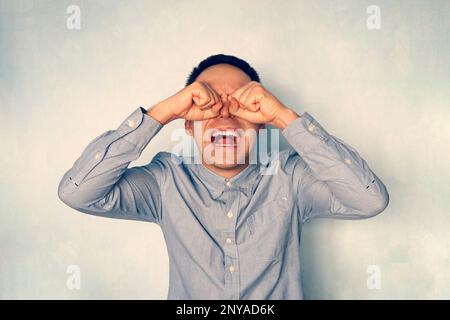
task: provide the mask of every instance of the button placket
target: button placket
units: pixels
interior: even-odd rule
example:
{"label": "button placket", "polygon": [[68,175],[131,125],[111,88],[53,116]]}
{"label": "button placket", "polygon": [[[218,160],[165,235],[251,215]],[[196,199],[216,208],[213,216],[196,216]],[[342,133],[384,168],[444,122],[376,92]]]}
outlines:
{"label": "button placket", "polygon": [[228,190],[229,193],[237,194],[225,216],[226,224],[225,222],[226,228],[222,233],[223,248],[225,256],[225,282],[226,288],[231,299],[239,299],[239,269],[238,267],[239,263],[237,245],[235,241],[236,237],[236,224],[238,215],[240,195],[237,190]]}
{"label": "button placket", "polygon": [[235,245],[235,232],[233,231],[226,231],[222,232],[222,242],[224,246],[229,247],[226,249],[228,254],[232,257],[235,258],[237,257],[232,250],[229,250],[230,245]]}

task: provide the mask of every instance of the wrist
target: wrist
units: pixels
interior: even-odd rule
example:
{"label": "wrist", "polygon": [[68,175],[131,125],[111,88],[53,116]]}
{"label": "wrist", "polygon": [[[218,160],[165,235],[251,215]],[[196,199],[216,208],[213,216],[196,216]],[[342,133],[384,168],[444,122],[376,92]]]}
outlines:
{"label": "wrist", "polygon": [[169,106],[165,105],[164,100],[148,109],[146,113],[148,115],[155,119],[163,125],[165,125],[174,120],[178,118],[170,111],[170,110]]}
{"label": "wrist", "polygon": [[296,112],[289,108],[285,107],[283,107],[283,108],[279,113],[277,116],[270,124],[280,129],[284,129],[285,128],[291,123],[300,117]]}

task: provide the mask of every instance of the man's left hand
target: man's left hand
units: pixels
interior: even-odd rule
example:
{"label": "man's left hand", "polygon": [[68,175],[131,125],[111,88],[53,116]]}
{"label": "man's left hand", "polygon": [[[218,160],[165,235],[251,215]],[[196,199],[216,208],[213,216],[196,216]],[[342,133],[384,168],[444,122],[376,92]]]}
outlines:
{"label": "man's left hand", "polygon": [[269,124],[281,129],[283,129],[293,121],[300,117],[294,111],[284,105],[273,95],[262,86],[259,82],[252,81],[239,88],[227,97],[230,100],[229,113],[235,116],[253,123],[264,124]]}

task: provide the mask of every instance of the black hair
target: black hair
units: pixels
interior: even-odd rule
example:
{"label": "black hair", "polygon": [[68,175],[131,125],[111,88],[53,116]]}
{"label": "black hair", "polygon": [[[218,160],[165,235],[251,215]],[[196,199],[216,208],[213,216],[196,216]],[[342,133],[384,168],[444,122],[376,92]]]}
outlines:
{"label": "black hair", "polygon": [[252,81],[260,82],[260,79],[256,71],[245,61],[237,57],[229,55],[221,54],[216,54],[209,57],[200,62],[198,66],[193,69],[188,78],[186,82],[186,86],[192,84],[203,71],[209,67],[219,64],[228,64],[238,68],[248,75]]}

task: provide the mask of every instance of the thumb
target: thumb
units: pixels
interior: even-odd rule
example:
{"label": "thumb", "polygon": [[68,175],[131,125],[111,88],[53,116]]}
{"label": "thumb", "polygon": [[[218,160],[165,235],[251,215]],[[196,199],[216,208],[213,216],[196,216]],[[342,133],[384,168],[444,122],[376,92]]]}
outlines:
{"label": "thumb", "polygon": [[192,93],[192,99],[197,106],[201,107],[207,104],[210,100],[209,95],[207,95],[205,91],[201,90],[197,90]]}
{"label": "thumb", "polygon": [[228,109],[230,114],[235,115],[239,112],[240,107],[239,103],[236,99],[236,98],[229,96],[230,104],[229,102],[229,107]]}
{"label": "thumb", "polygon": [[237,100],[233,97],[232,96],[229,108],[230,115],[231,114],[239,118],[249,121],[253,123],[264,123],[264,120],[259,112],[255,112],[242,108]]}

